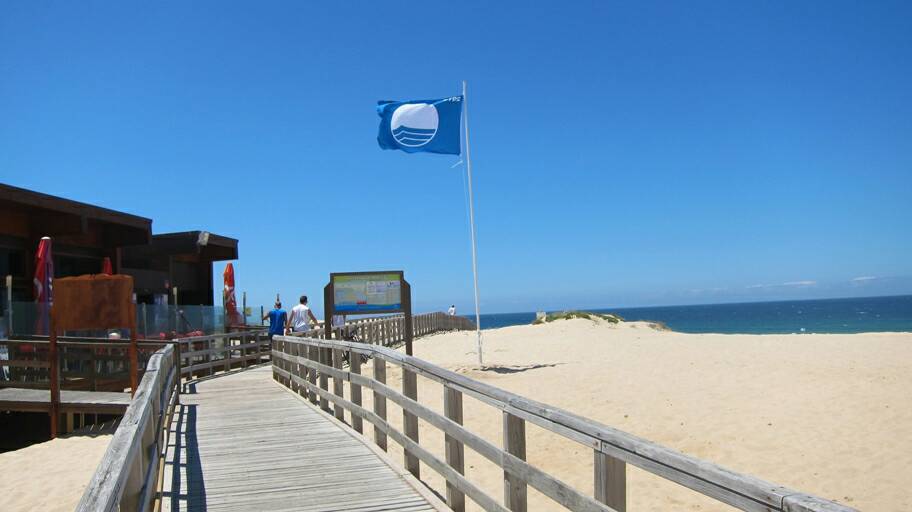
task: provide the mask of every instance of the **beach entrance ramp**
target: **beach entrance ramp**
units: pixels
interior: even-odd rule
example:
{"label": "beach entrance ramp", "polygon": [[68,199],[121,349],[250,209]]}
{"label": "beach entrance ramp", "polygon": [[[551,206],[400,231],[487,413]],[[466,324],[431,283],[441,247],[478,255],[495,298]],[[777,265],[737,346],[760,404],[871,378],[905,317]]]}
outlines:
{"label": "beach entrance ramp", "polygon": [[187,385],[171,421],[171,441],[166,455],[161,511],[336,510],[390,510],[419,511],[440,509],[440,502],[404,469],[396,469],[360,436],[273,381],[270,366],[207,379]]}

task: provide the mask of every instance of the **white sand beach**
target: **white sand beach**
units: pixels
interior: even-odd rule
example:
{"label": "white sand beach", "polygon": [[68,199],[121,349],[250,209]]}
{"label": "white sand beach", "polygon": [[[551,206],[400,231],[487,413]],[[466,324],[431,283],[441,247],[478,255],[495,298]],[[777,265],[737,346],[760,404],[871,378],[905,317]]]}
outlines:
{"label": "white sand beach", "polygon": [[75,509],[113,435],[89,435],[78,435],[63,437],[17,450],[0,454],[0,479],[3,491],[3,510],[12,512],[39,511],[52,511],[69,512]]}
{"label": "white sand beach", "polygon": [[[484,331],[485,370],[478,370],[474,331],[434,335],[416,341],[414,355],[485,382],[548,403],[720,465],[864,510],[897,511],[912,509],[912,336],[909,332],[842,335],[736,335],[686,334],[655,330],[642,323],[620,323],[575,319],[534,326],[520,326]],[[592,455],[589,449],[527,424],[527,456],[532,463],[582,490],[592,491]],[[628,510],[732,510],[727,506],[628,465]],[[501,417],[493,408],[465,397],[465,425],[501,446]],[[502,497],[502,473],[469,449],[465,450],[467,476],[493,496]],[[442,412],[442,387],[419,377],[419,400]],[[421,443],[443,458],[443,436],[420,421]],[[530,510],[560,510],[554,503],[529,488]],[[445,486],[435,472],[423,466],[422,478],[443,495]],[[389,419],[401,426],[401,410],[390,403]],[[401,451],[396,444],[390,450],[401,462]],[[401,379],[399,372],[390,372],[390,383]]]}

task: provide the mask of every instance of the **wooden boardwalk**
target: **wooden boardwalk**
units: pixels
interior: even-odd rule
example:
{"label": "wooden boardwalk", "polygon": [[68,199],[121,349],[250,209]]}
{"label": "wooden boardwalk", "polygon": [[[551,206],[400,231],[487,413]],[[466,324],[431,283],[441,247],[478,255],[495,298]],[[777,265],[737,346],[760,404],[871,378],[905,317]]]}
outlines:
{"label": "wooden boardwalk", "polygon": [[171,423],[171,439],[165,459],[162,511],[296,510],[309,511],[416,511],[445,509],[440,501],[403,469],[396,468],[365,439],[273,381],[271,365],[203,380],[187,385]]}

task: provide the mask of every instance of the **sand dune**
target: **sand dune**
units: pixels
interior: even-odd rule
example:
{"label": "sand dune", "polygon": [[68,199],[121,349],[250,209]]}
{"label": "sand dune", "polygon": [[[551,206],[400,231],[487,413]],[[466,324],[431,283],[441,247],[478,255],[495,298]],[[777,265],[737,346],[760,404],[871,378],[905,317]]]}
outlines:
{"label": "sand dune", "polygon": [[[462,332],[430,336],[416,342],[414,355],[493,385],[549,403],[700,458],[864,510],[895,511],[912,509],[912,348],[912,334],[804,335],[696,335],[657,331],[641,323],[612,324],[579,319],[534,326],[521,326],[485,331],[486,369],[478,369],[474,333]],[[592,490],[592,454],[587,448],[532,426],[527,426],[528,460],[588,493]],[[628,510],[731,510],[727,506],[632,467],[628,472]],[[492,408],[466,397],[465,408],[466,425],[497,445],[501,445],[501,418]],[[494,496],[502,496],[501,471],[466,449],[467,475]],[[419,400],[442,412],[442,387],[419,377]],[[421,443],[443,457],[443,437],[421,422]],[[549,499],[530,491],[530,510],[558,510]],[[422,478],[443,494],[443,481],[432,471],[423,467]],[[401,410],[390,407],[390,419],[401,424]]]}

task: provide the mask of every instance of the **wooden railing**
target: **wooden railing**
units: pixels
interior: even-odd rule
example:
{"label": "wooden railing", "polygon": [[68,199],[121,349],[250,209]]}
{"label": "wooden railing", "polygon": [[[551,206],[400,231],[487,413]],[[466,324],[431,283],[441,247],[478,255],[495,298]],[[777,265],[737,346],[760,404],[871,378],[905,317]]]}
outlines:
{"label": "wooden railing", "polygon": [[[175,345],[181,377],[190,378],[268,361],[270,354],[268,335],[263,331],[256,330],[183,338],[173,341],[157,341],[143,340],[138,343],[140,374],[153,353],[165,345]],[[57,339],[61,390],[122,391],[129,388],[129,340],[111,340],[103,338],[61,337]],[[8,368],[8,378],[0,377],[0,387],[50,389],[49,364],[48,337],[30,336],[12,340],[0,340],[0,345],[7,348],[8,360],[0,360],[0,368]]]}
{"label": "wooden railing", "polygon": [[[66,390],[105,391],[122,391],[130,387],[129,368],[129,340],[118,341],[99,338],[59,337],[57,343],[58,349],[59,387]],[[0,346],[6,346],[9,360],[0,360],[0,368],[8,367],[6,378],[0,378],[0,387],[50,389],[49,341],[46,337],[30,336],[23,339],[0,340]],[[140,372],[154,352],[170,342],[144,342],[137,344],[140,364]]]}
{"label": "wooden railing", "polygon": [[[342,341],[282,336],[273,338],[273,378],[328,411],[330,402],[336,417],[344,421],[346,410],[352,427],[362,434],[364,419],[373,425],[375,444],[386,450],[388,437],[401,445],[405,453],[405,468],[420,478],[419,460],[445,478],[448,505],[457,512],[464,510],[466,495],[486,511],[525,511],[527,507],[527,487],[531,486],[567,509],[575,511],[626,511],[626,465],[630,464],[742,510],[759,512],[780,511],[848,512],[854,509],[723,468],[710,462],[692,457],[577,415],[494,387],[382,346]],[[525,432],[526,421],[589,448],[594,461],[594,497],[583,493],[527,462]],[[503,448],[495,445],[462,426],[462,399],[464,393],[503,412]],[[500,501],[489,495],[465,477],[464,454],[465,445],[504,470],[504,498]],[[444,416],[417,401],[417,376],[441,383],[444,390]],[[418,418],[445,433],[444,461],[419,444]],[[387,422],[386,409],[387,399],[403,408],[404,434]],[[386,384],[386,364],[400,366],[403,376],[401,393]],[[362,375],[360,354],[373,359],[372,377]],[[373,393],[373,411],[362,407],[362,387]],[[344,359],[351,362],[348,369],[343,368]],[[328,386],[330,376],[333,380],[332,392]],[[343,387],[349,386],[346,400]]]}
{"label": "wooden railing", "polygon": [[80,512],[115,511],[147,511],[158,495],[164,469],[164,457],[168,445],[170,419],[179,400],[179,381],[176,350],[169,344],[156,352],[150,359],[145,372],[133,398],[76,509]]}
{"label": "wooden railing", "polygon": [[245,368],[249,365],[268,361],[270,354],[270,341],[265,331],[256,330],[183,338],[176,340],[180,350],[181,370],[181,377],[191,378],[195,376],[211,375],[218,371],[227,371],[233,368]]}
{"label": "wooden railing", "polygon": [[[347,319],[344,329],[344,337],[352,337],[360,342],[385,346],[395,346],[405,341],[405,322],[403,314],[390,316]],[[475,330],[475,325],[470,319],[460,316],[451,316],[441,312],[412,315],[413,336],[417,337],[443,331],[458,330]],[[305,333],[290,333],[291,336],[310,337],[324,337],[324,329],[321,322],[319,327]]]}

